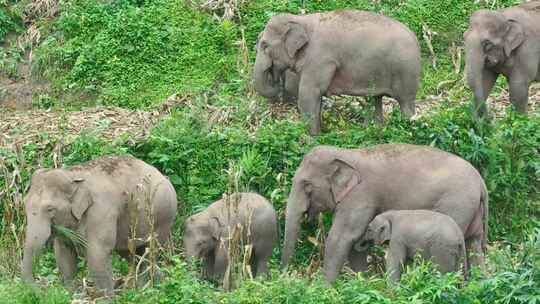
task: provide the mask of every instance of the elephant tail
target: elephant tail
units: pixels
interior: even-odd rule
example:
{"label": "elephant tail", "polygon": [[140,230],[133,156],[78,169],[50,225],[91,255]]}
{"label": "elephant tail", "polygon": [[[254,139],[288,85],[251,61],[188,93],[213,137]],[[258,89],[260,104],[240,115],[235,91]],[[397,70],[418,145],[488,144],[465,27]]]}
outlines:
{"label": "elephant tail", "polygon": [[480,211],[482,214],[483,229],[482,246],[482,250],[485,254],[487,251],[488,233],[489,225],[488,221],[489,217],[489,197],[486,185],[483,182],[483,187],[480,202]]}
{"label": "elephant tail", "polygon": [[465,242],[463,241],[460,247],[461,247],[461,252],[463,264],[463,272],[464,280],[466,283],[469,279],[469,266]]}

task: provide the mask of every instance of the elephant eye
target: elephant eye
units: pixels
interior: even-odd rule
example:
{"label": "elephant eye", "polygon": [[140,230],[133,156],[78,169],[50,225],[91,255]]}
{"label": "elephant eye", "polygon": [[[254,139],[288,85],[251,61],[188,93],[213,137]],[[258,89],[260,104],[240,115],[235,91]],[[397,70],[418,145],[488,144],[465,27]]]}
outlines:
{"label": "elephant eye", "polygon": [[260,46],[262,50],[266,50],[268,46],[268,43],[265,41],[261,41],[260,44]]}
{"label": "elephant eye", "polygon": [[313,186],[312,184],[308,182],[304,182],[304,188],[307,195],[311,195],[311,194],[313,190]]}
{"label": "elephant eye", "polygon": [[56,208],[53,206],[47,206],[46,209],[47,213],[52,214],[56,211]]}

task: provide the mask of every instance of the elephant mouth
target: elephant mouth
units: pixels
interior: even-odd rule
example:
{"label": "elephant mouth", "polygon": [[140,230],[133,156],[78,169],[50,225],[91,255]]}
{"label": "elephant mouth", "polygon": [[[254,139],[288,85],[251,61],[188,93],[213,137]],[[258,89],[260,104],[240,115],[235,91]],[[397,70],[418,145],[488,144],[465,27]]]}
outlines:
{"label": "elephant mouth", "polygon": [[498,59],[494,58],[487,57],[485,61],[485,65],[490,68],[496,67],[501,62]]}
{"label": "elephant mouth", "polygon": [[367,250],[370,247],[374,245],[374,242],[371,240],[365,240],[357,242],[354,246],[354,250],[358,252],[363,252]]}

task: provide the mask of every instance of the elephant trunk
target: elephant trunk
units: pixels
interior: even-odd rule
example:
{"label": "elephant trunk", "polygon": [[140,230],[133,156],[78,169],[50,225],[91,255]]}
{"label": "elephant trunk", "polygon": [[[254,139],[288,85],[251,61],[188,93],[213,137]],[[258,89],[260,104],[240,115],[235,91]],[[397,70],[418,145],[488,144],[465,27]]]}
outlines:
{"label": "elephant trunk", "polygon": [[51,235],[51,231],[50,222],[46,221],[36,222],[37,219],[29,219],[29,223],[27,227],[24,249],[24,253],[21,267],[22,275],[23,279],[29,282],[33,282],[33,276],[32,269],[33,261],[39,254],[47,241]]}
{"label": "elephant trunk", "polygon": [[302,217],[308,208],[308,198],[302,187],[298,183],[294,183],[287,203],[286,212],[286,220],[283,249],[282,254],[281,265],[283,268],[287,266],[292,256],[294,255],[297,238]]}
{"label": "elephant trunk", "polygon": [[268,98],[274,98],[278,96],[280,92],[279,77],[276,73],[272,68],[272,61],[270,57],[266,55],[263,51],[258,51],[255,63],[253,75],[254,81],[254,87],[257,92],[261,95]]}
{"label": "elephant trunk", "polygon": [[473,92],[475,101],[477,105],[481,106],[484,104],[487,97],[485,93],[484,82],[484,78],[485,58],[480,42],[474,41],[477,39],[472,39],[467,41],[466,42],[466,52],[467,56],[466,61],[466,74],[467,82],[469,86]]}

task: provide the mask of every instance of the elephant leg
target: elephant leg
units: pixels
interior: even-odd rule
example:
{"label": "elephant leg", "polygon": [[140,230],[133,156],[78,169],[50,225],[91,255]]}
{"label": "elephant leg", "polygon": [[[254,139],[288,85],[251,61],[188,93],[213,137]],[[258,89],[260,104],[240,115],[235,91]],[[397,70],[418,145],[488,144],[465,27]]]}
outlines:
{"label": "elephant leg", "polygon": [[229,265],[228,266],[228,261],[227,250],[224,248],[215,248],[214,266],[213,267],[214,276],[222,279],[224,276],[226,272]]}
{"label": "elephant leg", "polygon": [[350,250],[348,258],[348,262],[351,269],[356,272],[366,272],[368,269],[369,265],[367,261],[368,251],[369,250],[362,251],[358,251],[353,248],[353,249]]}
{"label": "elephant leg", "polygon": [[261,274],[266,275],[268,272],[268,262],[272,254],[272,248],[263,248],[263,250],[255,250],[254,255],[252,258],[252,268],[253,276],[256,277],[256,276]]}
{"label": "elephant leg", "polygon": [[437,248],[431,248],[431,252],[432,256],[431,259],[434,264],[442,274],[450,272],[454,272],[459,270],[459,263],[456,248],[442,247]]}
{"label": "elephant leg", "polygon": [[404,244],[397,241],[392,241],[391,239],[386,261],[386,265],[387,271],[389,275],[389,280],[391,284],[393,284],[399,281],[407,256],[407,250]]}
{"label": "elephant leg", "polygon": [[116,244],[116,228],[117,218],[115,214],[110,214],[110,215],[99,220],[88,221],[101,224],[88,225],[87,235],[88,235],[87,244],[87,261],[89,272],[93,278],[99,291],[103,291],[106,297],[110,297],[114,295],[114,287],[112,275],[112,252]]}
{"label": "elephant leg", "polygon": [[64,283],[70,287],[73,283],[77,270],[77,256],[74,250],[63,241],[57,237],[54,240],[54,249],[56,261],[58,267],[62,276]]}
{"label": "elephant leg", "polygon": [[[409,119],[415,115],[416,111],[415,103],[416,95],[416,94],[412,95],[409,95],[399,96],[396,98],[400,106],[400,109],[402,113],[405,118]],[[381,106],[382,108],[382,103]]]}
{"label": "elephant leg", "polygon": [[208,256],[203,258],[202,261],[202,277],[208,279],[213,279],[215,274],[215,257],[213,253],[212,253]]}
{"label": "elephant leg", "polygon": [[376,211],[372,208],[363,207],[353,209],[347,206],[348,205],[345,201],[340,203],[340,207],[336,212],[332,226],[327,237],[325,250],[323,270],[328,282],[334,282],[342,268],[344,263],[352,248],[353,243],[359,239],[365,232],[369,223],[373,218]]}
{"label": "elephant leg", "polygon": [[301,77],[299,92],[298,104],[300,112],[309,123],[311,135],[316,135],[320,133],[321,125],[321,98],[327,90],[333,78],[336,69],[335,64],[323,64],[318,66],[315,68],[305,68],[302,74],[307,76]]}
{"label": "elephant leg", "polygon": [[467,253],[467,258],[470,265],[479,266],[484,273],[486,269],[484,254],[482,247],[482,240],[480,236],[474,236],[465,240],[466,251]]}
{"label": "elephant leg", "polygon": [[526,115],[528,111],[528,96],[529,82],[521,77],[514,77],[509,78],[509,86],[510,100],[519,114],[520,113]]}
{"label": "elephant leg", "polygon": [[98,290],[105,292],[105,296],[113,296],[114,290],[113,291],[112,266],[112,247],[104,247],[99,243],[89,243],[87,252],[88,266],[90,274],[94,279]]}
{"label": "elephant leg", "polygon": [[300,99],[298,103],[300,111],[303,117],[308,121],[309,125],[309,131],[311,135],[316,135],[320,133],[321,125],[321,93],[317,90],[316,92],[315,90],[311,92],[306,92],[302,94]]}
{"label": "elephant leg", "polygon": [[254,276],[259,275],[264,275],[268,274],[268,263],[269,257],[262,257],[257,259],[256,272],[255,274],[254,272]]}

